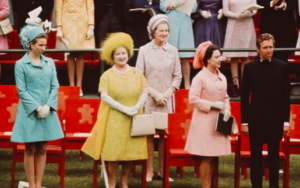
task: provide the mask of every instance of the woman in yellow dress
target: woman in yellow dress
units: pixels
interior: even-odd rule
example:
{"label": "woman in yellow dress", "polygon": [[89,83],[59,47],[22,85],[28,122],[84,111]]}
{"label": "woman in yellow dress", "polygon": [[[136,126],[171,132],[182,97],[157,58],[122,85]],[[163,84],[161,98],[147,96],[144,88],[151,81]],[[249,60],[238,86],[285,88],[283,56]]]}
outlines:
{"label": "woman in yellow dress", "polygon": [[130,67],[127,63],[129,59],[133,54],[133,40],[128,34],[122,33],[113,33],[103,42],[102,47],[101,58],[113,66],[102,75],[100,79],[99,90],[102,100],[98,114],[98,119],[92,131],[92,136],[88,138],[81,150],[97,160],[101,155],[101,160],[108,162],[109,178],[109,188],[116,188],[117,173],[120,162],[123,166],[122,170],[121,185],[122,188],[128,188],[128,178],[132,165],[132,161],[137,160],[142,160],[147,159],[147,144],[145,136],[132,138],[130,135],[132,116],[143,113],[141,112],[147,98],[147,85],[146,80],[142,73],[134,68]]}

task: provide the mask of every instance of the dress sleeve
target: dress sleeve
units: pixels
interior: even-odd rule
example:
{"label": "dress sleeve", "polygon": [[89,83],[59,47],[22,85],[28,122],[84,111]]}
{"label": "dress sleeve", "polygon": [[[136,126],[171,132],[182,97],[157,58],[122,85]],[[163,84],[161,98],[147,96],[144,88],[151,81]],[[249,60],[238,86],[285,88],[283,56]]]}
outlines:
{"label": "dress sleeve", "polygon": [[95,25],[95,24],[94,17],[95,19],[94,13],[95,9],[94,5],[94,1],[92,0],[87,0],[87,7],[88,23],[90,25]]}
{"label": "dress sleeve", "polygon": [[108,76],[106,71],[101,77],[100,79],[99,88],[99,93],[101,93],[103,91],[108,91]]}
{"label": "dress sleeve", "polygon": [[55,6],[56,19],[57,27],[61,27],[62,25],[62,14],[63,4],[63,0],[56,0],[56,8]]}
{"label": "dress sleeve", "polygon": [[21,101],[28,116],[37,109],[40,105],[29,93],[27,89],[26,79],[25,74],[24,67],[24,63],[22,62],[17,62],[15,66],[15,76],[16,84],[18,92],[18,95]]}
{"label": "dress sleeve", "polygon": [[145,75],[145,67],[146,69],[145,64],[145,60],[143,48],[141,47],[139,50],[138,57],[136,63],[136,68],[140,71]]}
{"label": "dress sleeve", "polygon": [[46,104],[52,108],[53,110],[57,110],[57,106],[58,94],[59,84],[58,82],[56,69],[55,65],[53,61],[51,61],[52,67],[52,73],[50,89],[50,94],[47,100]]}
{"label": "dress sleeve", "polygon": [[179,89],[181,82],[182,78],[182,74],[180,61],[179,56],[177,49],[175,51],[175,56],[174,60],[175,62],[172,83],[171,81],[171,86],[177,89]]}
{"label": "dress sleeve", "polygon": [[230,9],[229,0],[223,0],[223,12],[225,16],[229,18],[236,19],[238,16],[238,14],[231,11]]}
{"label": "dress sleeve", "polygon": [[1,1],[2,5],[1,3],[0,14],[0,19],[3,19],[9,16],[10,11],[9,7],[8,0],[3,0]]}
{"label": "dress sleeve", "polygon": [[197,76],[193,79],[192,84],[189,93],[189,103],[197,109],[206,113],[208,113],[211,109],[211,101],[204,99],[201,98],[201,95],[202,91],[204,88],[203,80]]}

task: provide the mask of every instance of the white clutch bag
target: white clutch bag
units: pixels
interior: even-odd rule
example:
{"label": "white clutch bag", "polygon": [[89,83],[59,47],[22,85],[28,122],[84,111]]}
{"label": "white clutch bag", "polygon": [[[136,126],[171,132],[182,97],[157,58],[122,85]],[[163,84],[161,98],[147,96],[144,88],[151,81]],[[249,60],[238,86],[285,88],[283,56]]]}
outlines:
{"label": "white clutch bag", "polygon": [[146,114],[142,115],[138,115],[134,116],[132,120],[131,135],[132,137],[141,136],[150,135],[154,135],[155,133],[154,122],[152,114]]}
{"label": "white clutch bag", "polygon": [[154,125],[155,129],[164,130],[167,128],[168,128],[168,113],[156,112],[154,112],[152,113],[154,121]]}
{"label": "white clutch bag", "polygon": [[56,47],[54,48],[64,50],[65,49],[69,49],[69,41],[63,38],[64,39],[61,39],[57,38],[56,41]]}
{"label": "white clutch bag", "polygon": [[0,22],[0,35],[6,35],[14,30],[13,29],[13,28],[11,24],[9,19],[7,17],[6,19]]}

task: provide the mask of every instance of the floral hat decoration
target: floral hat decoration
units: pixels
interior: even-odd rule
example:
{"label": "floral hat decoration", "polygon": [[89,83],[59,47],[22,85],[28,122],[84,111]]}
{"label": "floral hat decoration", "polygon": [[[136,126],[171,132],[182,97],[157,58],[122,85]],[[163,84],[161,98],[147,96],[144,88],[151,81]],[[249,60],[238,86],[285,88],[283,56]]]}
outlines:
{"label": "floral hat decoration", "polygon": [[25,25],[21,30],[19,35],[21,44],[22,45],[24,49],[29,49],[30,42],[34,40],[37,36],[44,34],[46,34],[44,30],[44,29],[39,26],[35,25]]}

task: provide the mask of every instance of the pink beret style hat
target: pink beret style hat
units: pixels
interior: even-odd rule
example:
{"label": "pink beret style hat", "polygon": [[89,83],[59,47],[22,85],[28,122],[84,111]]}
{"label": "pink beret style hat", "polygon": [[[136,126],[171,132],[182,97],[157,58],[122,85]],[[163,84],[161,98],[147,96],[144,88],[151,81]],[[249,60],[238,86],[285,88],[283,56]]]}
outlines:
{"label": "pink beret style hat", "polygon": [[213,45],[211,41],[207,41],[202,43],[197,47],[196,52],[193,63],[193,67],[196,69],[197,69],[201,68],[205,66],[203,60],[206,53],[207,48],[212,45]]}
{"label": "pink beret style hat", "polygon": [[153,39],[153,36],[151,34],[157,26],[163,22],[163,23],[167,23],[169,26],[169,21],[167,16],[163,14],[160,14],[153,16],[149,21],[147,28],[149,34],[149,38],[152,39]]}

